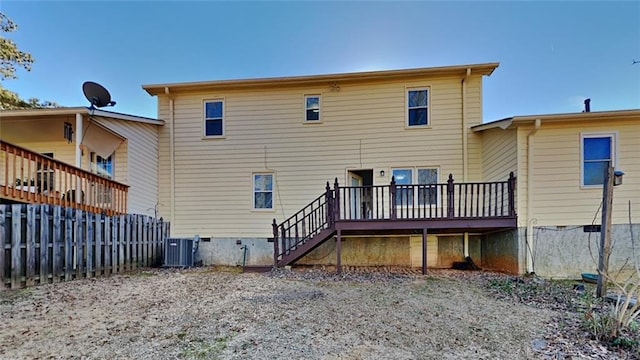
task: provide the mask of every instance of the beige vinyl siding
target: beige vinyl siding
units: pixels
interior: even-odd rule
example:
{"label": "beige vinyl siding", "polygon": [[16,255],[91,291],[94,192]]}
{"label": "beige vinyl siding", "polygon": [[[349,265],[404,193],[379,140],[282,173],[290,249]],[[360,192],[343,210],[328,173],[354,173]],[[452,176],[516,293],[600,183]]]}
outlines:
{"label": "beige vinyl siding", "polygon": [[154,215],[154,210],[158,202],[158,126],[150,124],[128,121],[106,119],[96,119],[100,124],[128,139],[116,149],[115,168],[116,180],[129,185],[128,200],[128,213]]}
{"label": "beige vinyl siding", "polygon": [[[296,212],[322,193],[326,182],[337,177],[341,184],[345,184],[347,169],[373,169],[375,184],[387,184],[390,180],[390,168],[407,166],[440,167],[441,181],[451,172],[460,182],[462,169],[461,78],[453,77],[400,82],[351,85],[341,83],[339,92],[331,92],[330,87],[292,88],[265,91],[212,93],[175,96],[175,217],[172,224],[172,233],[178,235],[265,237],[271,235],[270,222],[275,218],[280,221]],[[406,87],[430,86],[430,129],[406,129]],[[252,211],[252,172],[274,172],[275,188],[275,211]],[[225,139],[203,139],[203,99],[224,98]],[[170,216],[169,123],[160,130],[160,184],[161,216]],[[304,94],[322,94],[323,124],[304,124]],[[169,122],[167,97],[159,96],[159,117]],[[380,168],[386,170],[385,178],[378,175]],[[479,114],[477,110],[469,109],[471,114]]]}
{"label": "beige vinyl siding", "polygon": [[574,124],[555,125],[543,122],[542,127],[535,136],[535,143],[533,167],[534,181],[532,210],[538,226],[557,225],[580,225],[591,224],[595,216],[595,223],[600,224],[600,215],[595,215],[602,199],[602,187],[590,188],[581,188],[581,133],[600,132],[617,134],[618,149],[617,158],[617,168],[625,171],[624,184],[615,188],[614,197],[613,223],[623,224],[628,222],[628,201],[631,200],[632,204],[640,204],[640,142],[640,128],[637,121],[620,121],[616,122],[606,122],[606,125],[590,124],[582,124],[578,126]]}
{"label": "beige vinyl siding", "polygon": [[482,135],[482,167],[483,181],[503,181],[509,178],[509,172],[517,173],[517,133],[515,129],[501,130],[503,129],[493,129],[485,131]]}

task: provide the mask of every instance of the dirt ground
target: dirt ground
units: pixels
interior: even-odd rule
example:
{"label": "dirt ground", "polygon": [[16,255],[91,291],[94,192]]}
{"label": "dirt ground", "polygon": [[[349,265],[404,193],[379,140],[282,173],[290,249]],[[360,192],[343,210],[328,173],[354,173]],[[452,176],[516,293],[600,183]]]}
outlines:
{"label": "dirt ground", "polygon": [[[564,358],[567,353],[553,351],[548,328],[559,315],[559,310],[537,307],[498,298],[483,286],[489,274],[476,272],[469,275],[451,271],[432,271],[426,277],[410,270],[348,271],[341,275],[317,269],[272,272],[267,274],[244,274],[210,268],[184,270],[155,269],[97,279],[86,279],[14,291],[0,291],[0,359],[64,358],[111,359],[452,359],[524,359],[547,358]],[[613,353],[601,358],[617,358]]]}

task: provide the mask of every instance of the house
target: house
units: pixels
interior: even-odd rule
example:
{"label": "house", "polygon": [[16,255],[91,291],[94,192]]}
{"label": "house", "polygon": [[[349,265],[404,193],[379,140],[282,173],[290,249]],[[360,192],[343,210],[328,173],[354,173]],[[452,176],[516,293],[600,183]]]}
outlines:
{"label": "house", "polygon": [[450,267],[470,255],[480,266],[519,273],[519,244],[507,235],[517,228],[514,169],[483,161],[483,135],[471,128],[482,123],[482,80],[498,67],[497,63],[313,76],[146,85],[142,88],[158,99],[158,115],[167,125],[159,128],[159,214],[172,222],[172,236],[201,236],[200,253],[205,264],[285,264],[388,265]]}
{"label": "house", "polygon": [[[483,171],[484,180],[490,180],[512,171],[517,174],[517,201],[518,229],[504,232],[500,235],[518,242],[520,271],[555,278],[579,278],[582,272],[596,272],[600,238],[601,210],[603,195],[604,170],[611,163],[616,170],[624,171],[623,184],[614,188],[612,219],[613,250],[610,261],[610,270],[632,270],[634,265],[633,255],[640,256],[640,153],[640,110],[586,112],[513,117],[470,127],[473,132],[481,136],[483,170],[492,168],[496,171]],[[632,241],[632,230],[635,237],[635,250]]]}
{"label": "house", "polygon": [[155,215],[158,203],[158,133],[165,123],[161,120],[84,107],[64,107],[64,108],[0,111],[1,148],[0,153],[0,197],[3,203],[42,203],[69,206],[91,211],[110,214],[129,213]]}

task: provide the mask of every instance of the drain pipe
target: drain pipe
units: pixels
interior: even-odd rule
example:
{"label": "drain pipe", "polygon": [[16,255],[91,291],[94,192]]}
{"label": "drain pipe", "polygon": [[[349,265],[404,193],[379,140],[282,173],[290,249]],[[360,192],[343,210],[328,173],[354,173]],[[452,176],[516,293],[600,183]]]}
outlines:
{"label": "drain pipe", "polygon": [[[467,86],[468,80],[471,74],[471,68],[467,68],[465,75],[462,80],[462,150],[462,164],[463,182],[468,182],[468,140],[467,117]],[[469,257],[469,233],[465,231],[464,236],[464,243],[463,245],[465,258]]]}
{"label": "drain pipe", "polygon": [[170,137],[169,136],[170,145],[169,143],[170,153],[170,217],[172,223],[175,219],[175,142],[174,137],[175,132],[174,117],[174,100],[170,92],[169,87],[165,87],[165,93],[169,100],[169,127]]}
{"label": "drain pipe", "polygon": [[535,119],[534,128],[530,131],[527,137],[527,147],[528,145],[527,154],[527,224],[526,245],[525,249],[526,253],[526,272],[530,274],[534,274],[533,258],[534,240],[533,228],[537,221],[532,215],[532,208],[534,179],[533,172],[534,146],[534,136],[541,127],[541,119]]}

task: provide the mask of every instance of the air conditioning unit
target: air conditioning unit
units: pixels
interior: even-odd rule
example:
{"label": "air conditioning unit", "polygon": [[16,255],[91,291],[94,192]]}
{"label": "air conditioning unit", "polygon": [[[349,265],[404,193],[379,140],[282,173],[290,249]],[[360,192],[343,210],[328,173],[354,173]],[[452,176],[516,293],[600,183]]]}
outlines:
{"label": "air conditioning unit", "polygon": [[168,238],[166,241],[165,247],[164,266],[167,267],[192,267],[194,264],[194,238]]}

